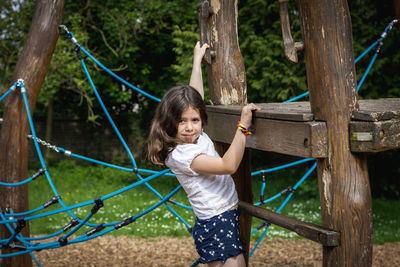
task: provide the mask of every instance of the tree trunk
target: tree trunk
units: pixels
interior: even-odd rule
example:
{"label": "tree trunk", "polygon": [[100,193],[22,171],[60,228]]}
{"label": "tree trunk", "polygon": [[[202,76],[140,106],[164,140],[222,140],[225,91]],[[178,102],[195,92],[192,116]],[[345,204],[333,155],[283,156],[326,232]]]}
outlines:
{"label": "tree trunk", "polygon": [[[35,106],[36,100],[46,74],[58,37],[58,26],[61,22],[64,3],[64,0],[42,0],[36,2],[34,13],[27,40],[13,73],[12,84],[20,78],[24,79],[24,83],[29,101],[30,111],[32,115]],[[28,177],[28,164],[27,160],[28,156],[28,142],[26,135],[30,132],[28,119],[21,93],[17,90],[10,95],[5,99],[5,103],[3,116],[4,120],[0,133],[0,176],[2,181],[8,183],[13,183],[21,181]],[[0,206],[3,211],[8,207],[12,208],[14,212],[20,212],[28,210],[28,194],[27,185],[15,187],[0,187]],[[32,261],[28,253],[24,255],[10,258],[3,259],[3,266],[32,266]],[[9,238],[10,234],[2,224],[1,235],[1,239]],[[29,236],[29,223],[22,231],[23,236]],[[3,249],[1,253],[5,254],[16,252],[10,249]]]}
{"label": "tree trunk", "polygon": [[351,154],[349,144],[349,125],[351,112],[358,109],[358,103],[351,24],[350,16],[346,0],[297,0],[299,5],[300,17],[304,41],[306,66],[311,108],[316,120],[326,121],[328,136],[328,158],[318,160],[318,173],[322,218],[323,226],[341,232],[341,245],[337,247],[323,247],[323,260],[324,266],[372,266],[372,214],[370,186],[365,155],[361,154]]}
{"label": "tree trunk", "polygon": [[[208,68],[208,84],[210,91],[210,100],[213,105],[243,105],[247,103],[247,92],[245,71],[243,59],[239,48],[237,26],[237,0],[213,0],[209,2],[204,0],[198,6],[200,10],[199,19],[201,31],[208,31],[206,32],[201,32],[201,38],[204,43],[204,37],[207,36],[207,42],[209,42],[211,54],[211,63]],[[246,149],[244,156],[238,170],[233,176],[240,201],[241,200],[252,204],[250,154],[249,149]],[[245,255],[246,263],[248,263],[252,215],[242,213],[240,220],[241,224],[240,233],[241,239],[245,244],[245,249],[247,253]],[[219,154],[223,155],[230,145],[216,142],[216,148]]]}

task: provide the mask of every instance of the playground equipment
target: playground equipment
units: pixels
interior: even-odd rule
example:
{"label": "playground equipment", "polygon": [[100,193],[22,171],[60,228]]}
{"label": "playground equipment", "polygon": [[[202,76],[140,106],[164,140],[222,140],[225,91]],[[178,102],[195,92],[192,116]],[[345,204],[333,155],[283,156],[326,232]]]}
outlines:
{"label": "playground equipment", "polygon": [[[250,170],[250,157],[247,150],[238,172],[234,175],[241,206],[245,212],[241,219],[241,237],[248,245],[250,233],[251,216],[256,216],[291,230],[297,230],[305,237],[323,244],[323,266],[372,266],[372,218],[371,195],[365,152],[376,152],[399,147],[400,99],[387,99],[358,101],[350,16],[346,0],[297,0],[303,38],[303,42],[294,42],[290,35],[290,27],[287,12],[287,0],[279,0],[283,36],[286,56],[293,61],[297,61],[297,51],[304,51],[310,99],[308,103],[260,104],[262,110],[256,114],[255,125],[255,134],[248,138],[248,147],[303,157],[317,158],[317,165],[323,228],[306,226],[300,231],[301,222],[294,223],[291,219],[256,208],[252,206]],[[246,104],[246,87],[243,60],[238,47],[235,1],[204,1],[199,4],[199,19],[202,43],[206,42],[210,44],[209,70],[208,75],[211,102],[215,105],[208,108],[209,118],[209,126],[207,130],[211,138],[219,144],[219,152],[223,153],[232,137],[217,130],[222,127],[230,133],[239,117],[240,105]]]}
{"label": "playground equipment", "polygon": [[[342,6],[348,5],[345,1],[332,3],[324,2],[313,11],[307,10],[315,8],[318,3],[302,3],[303,28],[306,21],[316,20],[319,13],[329,10],[337,20],[332,26],[326,20],[322,25],[325,40],[338,39],[347,52],[343,55],[334,54],[340,50],[332,43],[324,45],[324,40],[314,40],[312,37],[319,32],[303,33],[305,37],[304,44],[291,46],[285,43],[285,47],[293,47],[296,51],[303,47],[308,61],[313,59],[314,54],[307,49],[313,48],[317,51],[323,51],[327,54],[307,68],[308,76],[315,84],[310,85],[311,113],[309,103],[262,104],[262,111],[256,114],[255,125],[256,134],[249,139],[249,147],[304,157],[318,158],[319,164],[321,199],[323,210],[323,223],[328,229],[302,222],[247,204],[252,202],[250,179],[242,179],[250,174],[250,165],[249,150],[246,151],[244,162],[235,177],[242,208],[249,213],[242,216],[242,237],[249,244],[251,218],[250,214],[292,230],[305,237],[320,243],[324,246],[324,263],[328,265],[336,265],[371,264],[372,234],[369,184],[364,161],[361,155],[353,157],[350,151],[365,152],[365,144],[369,145],[368,151],[379,151],[398,147],[399,143],[396,138],[400,103],[396,99],[390,100],[393,105],[387,106],[388,100],[369,101],[365,106],[360,102],[361,109],[357,113],[355,82],[355,75],[352,51],[351,32],[348,22],[348,10]],[[211,44],[210,54],[205,59],[211,66],[208,70],[212,104],[244,104],[246,100],[246,87],[243,61],[238,48],[235,15],[236,9],[234,1],[224,1],[218,6],[214,6],[207,1],[202,1],[199,7],[199,17],[202,41]],[[210,123],[208,131],[223,151],[231,140],[216,130],[226,123],[226,130],[235,125],[238,118],[240,107],[215,105],[209,107]],[[325,89],[328,83],[338,90],[318,92],[321,96],[332,97],[336,102],[330,107],[325,106],[331,103],[329,99],[315,98],[320,85]],[[350,116],[351,111],[354,119],[386,120],[380,124],[363,123],[362,126],[353,126]],[[339,72],[341,77],[316,77],[321,65],[325,67],[327,74]],[[346,29],[344,37],[337,34],[334,29]],[[35,16],[46,10],[39,3]],[[57,17],[56,11],[48,11],[47,16]],[[5,172],[7,177],[26,177],[26,175],[10,175]],[[281,1],[281,10],[285,11],[285,1]],[[350,202],[342,202],[341,197],[349,198]],[[225,38],[216,38],[215,34],[219,34]],[[386,127],[378,132],[376,127]],[[338,64],[345,57],[345,64]],[[360,151],[354,150],[354,146],[359,146]],[[338,160],[336,153],[344,157]],[[309,75],[310,68],[316,72]],[[8,124],[4,124],[5,129],[10,129]],[[340,214],[342,209],[346,209],[346,213]],[[348,145],[350,137],[353,145]],[[351,179],[355,180],[356,184],[351,184]],[[347,127],[353,130],[348,134]],[[20,116],[24,113],[19,108]],[[352,226],[353,221],[359,224]],[[351,193],[342,189],[350,189]],[[18,193],[10,192],[18,197]],[[32,89],[33,97],[36,91]],[[5,111],[5,117],[10,116]],[[380,101],[382,105],[375,105]],[[338,115],[338,119],[331,118]],[[10,140],[16,136],[9,136]],[[299,134],[292,135],[294,131]]]}

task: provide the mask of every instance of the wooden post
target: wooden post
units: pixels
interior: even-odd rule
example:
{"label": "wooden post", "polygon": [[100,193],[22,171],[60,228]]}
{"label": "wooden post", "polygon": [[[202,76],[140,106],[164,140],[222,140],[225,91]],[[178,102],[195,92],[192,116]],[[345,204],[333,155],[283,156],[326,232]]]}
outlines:
{"label": "wooden post", "polygon": [[350,116],[353,111],[358,109],[358,105],[351,25],[351,20],[346,0],[297,0],[299,7],[300,16],[305,52],[306,66],[311,108],[316,120],[326,121],[328,136],[328,158],[318,160],[318,175],[323,226],[341,232],[341,245],[337,247],[323,247],[323,266],[372,266],[372,214],[370,186],[365,155],[361,154],[351,154],[349,144],[349,128]]}
{"label": "wooden post", "polygon": [[[199,13],[200,33],[202,41],[209,41],[211,56],[206,59],[206,61],[212,61],[208,68],[208,84],[210,91],[210,100],[213,105],[243,105],[247,103],[247,93],[245,71],[243,59],[239,49],[237,27],[237,0],[215,0],[209,1],[203,0],[198,6]],[[237,172],[233,176],[240,201],[241,200],[252,204],[250,151],[246,149],[243,159]],[[247,253],[245,257],[247,263],[250,242],[251,222],[252,218],[250,215],[242,213],[241,218],[241,238],[245,245],[245,249]],[[216,148],[221,156],[229,148],[229,144],[216,142]],[[225,131],[221,127],[220,131]],[[203,14],[208,11],[209,14]]]}
{"label": "wooden post", "polygon": [[[245,68],[242,55],[241,55],[238,41],[237,24],[237,0],[230,0],[222,1],[220,0],[210,1],[210,19],[204,20],[208,25],[210,44],[210,49],[213,59],[211,64],[208,69],[208,84],[210,91],[210,100],[213,105],[243,105],[247,103],[247,93]],[[209,2],[205,0],[201,2]]]}
{"label": "wooden post", "polygon": [[[37,97],[45,77],[58,37],[58,25],[61,24],[64,2],[64,0],[39,0],[36,4],[32,21],[27,40],[16,66],[13,74],[12,83],[16,82],[18,78],[23,78],[29,101],[30,113],[33,114],[34,109]],[[4,120],[0,132],[0,178],[3,182],[10,183],[20,182],[28,177],[27,166],[28,168],[28,142],[26,135],[30,132],[28,120],[21,92],[14,92],[5,99],[5,103],[3,116]],[[14,212],[20,212],[28,210],[28,196],[27,185],[15,187],[0,187],[0,206],[3,211],[8,207],[12,208]],[[32,266],[32,260],[28,253],[20,256],[8,258],[4,258],[2,266]],[[0,239],[10,238],[10,234],[2,224]],[[29,236],[29,229],[28,224],[21,233],[25,236]],[[5,254],[16,252],[10,249],[3,249],[1,253]]]}
{"label": "wooden post", "polygon": [[[394,13],[396,14],[394,14],[396,19],[400,20],[400,0],[393,0],[394,8]],[[397,24],[398,28],[400,28],[400,23]]]}

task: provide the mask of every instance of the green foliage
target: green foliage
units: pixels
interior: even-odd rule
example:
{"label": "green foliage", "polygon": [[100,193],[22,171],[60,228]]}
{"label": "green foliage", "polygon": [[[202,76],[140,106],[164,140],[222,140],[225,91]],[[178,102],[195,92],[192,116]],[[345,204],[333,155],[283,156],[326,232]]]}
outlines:
{"label": "green foliage", "polygon": [[0,93],[3,92],[4,88],[11,86],[11,77],[19,55],[21,53],[23,45],[27,37],[27,33],[30,26],[33,13],[33,9],[34,3],[31,1],[22,1],[2,0],[0,3],[0,73]]}
{"label": "green foliage", "polygon": [[[298,64],[292,64],[284,56],[278,5],[277,1],[268,2],[259,0],[239,1],[239,16],[238,20],[239,28],[239,39],[242,55],[243,53],[246,69],[248,96],[250,102],[280,102],[298,95],[307,91],[304,61],[299,53],[300,59]],[[298,16],[293,1],[289,7],[293,39],[297,40],[301,40],[301,34]]]}
{"label": "green foliage", "polygon": [[[383,46],[376,61],[372,68],[359,92],[360,98],[371,99],[390,97],[400,97],[400,78],[398,74],[400,59],[400,51],[397,46],[400,42],[399,27],[397,24],[384,40]],[[364,1],[348,1],[352,20],[352,27],[354,46],[354,50],[355,58],[363,52],[379,38],[386,27],[395,17],[393,5],[393,1],[362,0]],[[356,64],[357,74],[357,80],[359,81],[367,68],[377,47],[375,47],[362,59]]]}

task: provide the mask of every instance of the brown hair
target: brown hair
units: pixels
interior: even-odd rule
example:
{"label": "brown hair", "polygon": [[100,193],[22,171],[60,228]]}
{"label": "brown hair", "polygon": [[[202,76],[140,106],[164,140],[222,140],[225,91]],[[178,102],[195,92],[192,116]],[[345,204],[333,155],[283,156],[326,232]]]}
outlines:
{"label": "brown hair", "polygon": [[179,139],[176,138],[177,130],[177,126],[182,114],[187,108],[191,107],[198,110],[202,121],[202,126],[207,125],[207,117],[205,104],[199,92],[189,85],[183,85],[179,86],[173,87],[166,92],[156,110],[152,123],[150,133],[148,139],[148,154],[149,158],[154,164],[161,165],[165,165],[165,161],[168,155],[176,146],[176,145],[181,143]]}

